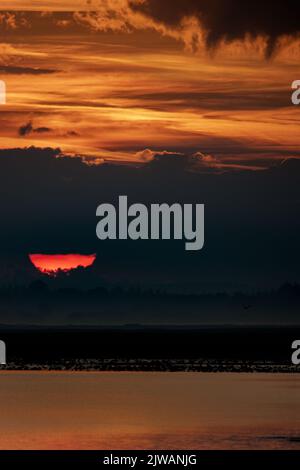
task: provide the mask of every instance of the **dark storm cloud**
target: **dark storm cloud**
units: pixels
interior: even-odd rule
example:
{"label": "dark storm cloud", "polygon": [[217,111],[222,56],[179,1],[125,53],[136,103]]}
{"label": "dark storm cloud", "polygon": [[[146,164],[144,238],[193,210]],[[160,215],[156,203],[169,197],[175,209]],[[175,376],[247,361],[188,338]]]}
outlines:
{"label": "dark storm cloud", "polygon": [[33,130],[32,123],[30,122],[26,124],[21,126],[20,127],[18,131],[19,135],[23,137],[24,136],[29,135],[32,131]]}
{"label": "dark storm cloud", "polygon": [[243,0],[242,2],[238,0],[174,0],[170,1],[152,0],[147,0],[141,3],[131,0],[130,4],[133,9],[143,12],[149,17],[171,28],[178,28],[185,17],[196,17],[200,22],[206,33],[206,44],[208,48],[216,47],[223,40],[227,42],[245,39],[248,35],[254,38],[261,36],[267,37],[266,55],[270,56],[275,50],[278,40],[283,36],[299,37],[300,28],[299,20],[300,14],[300,3],[293,0],[279,1]]}
{"label": "dark storm cloud", "polygon": [[[205,32],[205,42],[208,49],[212,49],[218,46],[222,41],[231,42],[248,38],[255,39],[262,36],[267,40],[265,53],[268,58],[273,54],[280,39],[286,36],[294,38],[299,38],[300,28],[298,19],[300,15],[300,3],[294,0],[276,1],[267,0],[263,2],[259,0],[204,0],[126,0],[113,6],[108,2],[100,3],[101,9],[97,11],[97,3],[95,3],[95,11],[77,15],[73,12],[56,12],[44,14],[36,11],[31,12],[9,11],[0,14],[0,34],[10,38],[12,42],[19,34],[46,35],[65,35],[85,33],[89,34],[98,31],[112,31],[123,32],[137,30],[147,30],[151,28],[167,34],[171,31],[171,37],[181,38],[182,22],[188,18],[196,18]],[[199,40],[193,24],[189,41],[191,47],[197,49]],[[144,15],[144,20],[135,18],[136,11]],[[161,24],[165,29],[160,28]]]}

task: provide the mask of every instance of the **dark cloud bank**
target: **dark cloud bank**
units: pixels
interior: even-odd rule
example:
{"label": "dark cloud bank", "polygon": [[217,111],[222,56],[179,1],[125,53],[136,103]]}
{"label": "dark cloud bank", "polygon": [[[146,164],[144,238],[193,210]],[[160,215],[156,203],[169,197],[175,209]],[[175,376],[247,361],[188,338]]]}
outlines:
{"label": "dark cloud bank", "polygon": [[[145,17],[144,29],[150,28],[146,18],[148,18],[172,30],[180,32],[183,20],[187,18],[197,18],[205,32],[205,39],[207,48],[212,49],[218,46],[222,41],[231,42],[248,38],[253,39],[264,37],[267,41],[265,53],[268,58],[275,52],[279,40],[283,37],[299,39],[300,27],[299,23],[300,9],[299,3],[293,0],[277,1],[244,0],[243,2],[236,0],[146,0],[142,2],[138,0],[128,0],[130,10],[143,13]],[[41,12],[8,12],[4,13],[1,23],[0,36],[13,38],[17,35],[29,31],[35,35],[56,33],[65,34],[75,34],[91,31],[90,25],[75,18],[73,12],[55,12],[50,15],[41,15]],[[108,10],[107,17],[112,19],[112,30],[113,28],[113,21],[119,12],[117,6]],[[13,16],[16,28],[12,28],[9,20]],[[135,28],[130,23],[125,25],[129,31]],[[194,38],[196,49],[198,39]]]}
{"label": "dark cloud bank", "polygon": [[248,35],[253,38],[263,36],[267,38],[267,46],[266,55],[270,56],[274,51],[279,39],[283,36],[299,37],[300,27],[298,19],[300,15],[300,4],[292,0],[276,2],[269,0],[262,2],[258,0],[246,0],[242,2],[235,0],[171,0],[173,1],[149,0],[138,5],[132,0],[131,5],[133,9],[141,11],[153,19],[169,27],[178,28],[183,18],[188,17],[195,17],[199,19],[206,32],[206,43],[208,48],[216,47],[223,40],[227,42],[245,39]]}
{"label": "dark cloud bank", "polygon": [[40,127],[34,128],[32,122],[29,122],[25,124],[21,126],[20,125],[18,132],[19,136],[23,137],[28,135],[32,133],[32,132],[35,133],[41,134],[51,132],[52,130],[51,128],[42,126],[43,127]]}

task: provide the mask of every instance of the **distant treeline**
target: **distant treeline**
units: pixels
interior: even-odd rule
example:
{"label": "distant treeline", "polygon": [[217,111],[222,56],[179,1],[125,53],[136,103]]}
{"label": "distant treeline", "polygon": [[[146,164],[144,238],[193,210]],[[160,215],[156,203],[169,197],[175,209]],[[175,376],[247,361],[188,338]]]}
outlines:
{"label": "distant treeline", "polygon": [[119,286],[110,288],[102,286],[86,290],[75,288],[50,288],[45,281],[38,280],[25,287],[20,286],[2,287],[0,291],[0,323],[79,324],[206,324],[300,324],[300,285],[287,283],[275,290],[247,293],[240,292],[232,293],[209,293],[195,294],[169,293],[162,290],[144,289],[137,287],[126,288]]}

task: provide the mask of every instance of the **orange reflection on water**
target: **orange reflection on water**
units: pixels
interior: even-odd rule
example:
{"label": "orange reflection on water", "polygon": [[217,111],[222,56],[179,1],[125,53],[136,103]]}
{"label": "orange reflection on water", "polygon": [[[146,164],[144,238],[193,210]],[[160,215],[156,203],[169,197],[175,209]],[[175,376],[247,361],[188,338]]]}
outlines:
{"label": "orange reflection on water", "polygon": [[0,372],[0,449],[7,449],[212,449],[300,449],[300,442],[296,440],[300,434],[300,408],[298,404],[300,381],[300,375],[246,374],[153,373],[32,372],[4,372]]}

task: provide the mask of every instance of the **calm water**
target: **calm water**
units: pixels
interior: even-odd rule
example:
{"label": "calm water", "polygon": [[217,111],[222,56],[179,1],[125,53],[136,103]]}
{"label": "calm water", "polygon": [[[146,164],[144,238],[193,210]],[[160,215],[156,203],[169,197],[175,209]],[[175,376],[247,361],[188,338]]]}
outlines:
{"label": "calm water", "polygon": [[0,449],[7,449],[195,449],[300,449],[300,375],[246,374],[152,373],[131,373],[33,372],[0,372]]}

